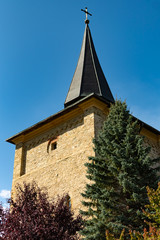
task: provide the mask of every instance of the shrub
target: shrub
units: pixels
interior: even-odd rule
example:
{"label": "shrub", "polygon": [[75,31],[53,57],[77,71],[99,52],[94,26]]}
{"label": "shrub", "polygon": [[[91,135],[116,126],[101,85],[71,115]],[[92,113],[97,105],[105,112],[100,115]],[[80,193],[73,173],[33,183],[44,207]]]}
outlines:
{"label": "shrub", "polygon": [[24,183],[23,186],[17,185],[17,192],[15,200],[12,197],[10,200],[10,210],[4,211],[1,207],[1,239],[14,240],[23,240],[27,239],[32,240],[75,240],[79,239],[77,232],[82,228],[82,219],[79,215],[75,218],[73,217],[73,213],[70,209],[66,200],[67,199],[67,195],[57,199],[57,201],[49,201],[48,195],[46,191],[42,191],[35,182],[31,183]]}

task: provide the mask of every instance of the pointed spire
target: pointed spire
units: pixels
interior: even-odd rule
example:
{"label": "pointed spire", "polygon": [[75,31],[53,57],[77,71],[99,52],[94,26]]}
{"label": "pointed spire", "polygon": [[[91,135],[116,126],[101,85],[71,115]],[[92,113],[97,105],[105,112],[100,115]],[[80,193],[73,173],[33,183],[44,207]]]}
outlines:
{"label": "pointed spire", "polygon": [[114,102],[114,99],[107,82],[101,67],[96,53],[91,34],[88,24],[89,24],[89,19],[85,20],[86,25],[83,40],[80,54],[77,66],[70,86],[64,105],[66,107],[93,93],[94,94],[101,97],[110,102]]}

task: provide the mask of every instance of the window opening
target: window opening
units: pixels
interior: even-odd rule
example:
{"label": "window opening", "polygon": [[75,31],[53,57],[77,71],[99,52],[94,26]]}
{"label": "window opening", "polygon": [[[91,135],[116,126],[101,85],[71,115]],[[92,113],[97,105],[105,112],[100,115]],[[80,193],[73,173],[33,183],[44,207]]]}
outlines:
{"label": "window opening", "polygon": [[23,144],[22,149],[21,161],[20,176],[21,176],[25,174],[26,172],[26,160],[27,150],[25,146]]}
{"label": "window opening", "polygon": [[70,211],[72,206],[71,203],[71,199],[69,195],[67,195],[66,198],[67,207],[68,207]]}
{"label": "window opening", "polygon": [[57,149],[57,143],[58,137],[52,137],[52,138],[48,140],[47,149],[48,154],[50,149],[52,151],[56,149]]}
{"label": "window opening", "polygon": [[55,143],[51,143],[51,150],[55,150],[57,147],[57,142],[53,142]]}

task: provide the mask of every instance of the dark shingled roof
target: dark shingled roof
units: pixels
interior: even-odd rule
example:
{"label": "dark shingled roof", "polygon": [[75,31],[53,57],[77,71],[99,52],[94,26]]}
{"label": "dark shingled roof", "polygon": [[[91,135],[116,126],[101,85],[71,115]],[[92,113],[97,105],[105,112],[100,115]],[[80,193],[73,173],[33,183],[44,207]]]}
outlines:
{"label": "dark shingled roof", "polygon": [[[14,140],[18,137],[20,136],[24,136],[33,131],[40,128],[46,124],[60,117],[65,115],[67,113],[73,110],[74,109],[76,109],[79,105],[80,104],[94,97],[99,100],[105,102],[110,108],[110,102],[109,102],[103,98],[98,96],[95,94],[90,94],[82,99],[65,108],[59,112],[43,120],[28,128],[7,139],[6,141],[10,143],[15,144]],[[152,132],[158,136],[160,136],[160,131],[145,123],[137,118],[133,116],[133,119],[138,121],[139,124],[146,129]]]}
{"label": "dark shingled roof", "polygon": [[88,24],[86,22],[86,25],[83,40],[80,54],[77,66],[70,86],[64,105],[66,107],[76,102],[92,93],[93,93],[105,99],[110,102],[114,102],[114,99],[107,82],[99,62],[95,49]]}

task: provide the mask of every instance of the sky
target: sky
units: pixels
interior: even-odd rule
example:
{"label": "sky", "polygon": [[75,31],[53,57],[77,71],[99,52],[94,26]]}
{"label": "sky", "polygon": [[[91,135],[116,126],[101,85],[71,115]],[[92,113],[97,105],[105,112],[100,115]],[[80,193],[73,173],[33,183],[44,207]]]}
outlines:
{"label": "sky", "polygon": [[65,100],[77,63],[81,47],[85,25],[84,23],[85,15],[81,10],[88,6],[88,11],[92,13],[89,24],[96,51],[101,65],[109,85],[114,97],[119,99],[126,100],[128,107],[133,115],[160,131],[160,13],[160,0],[136,0],[132,1],[124,0],[85,0],[14,0],[0,0],[0,201],[4,201],[9,197],[12,183],[15,145],[5,142],[6,139],[63,109]]}

